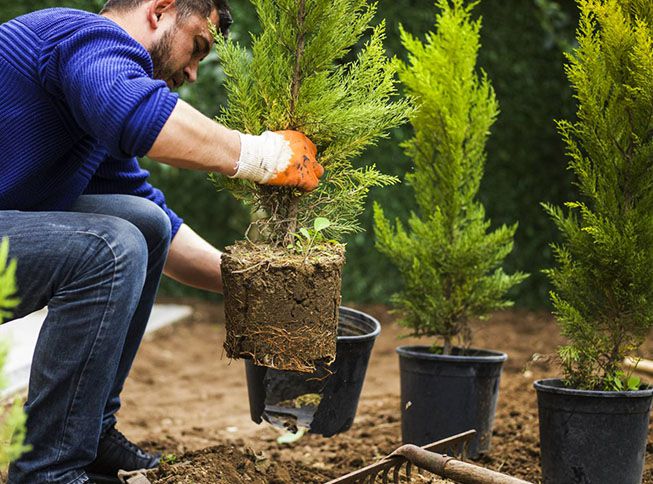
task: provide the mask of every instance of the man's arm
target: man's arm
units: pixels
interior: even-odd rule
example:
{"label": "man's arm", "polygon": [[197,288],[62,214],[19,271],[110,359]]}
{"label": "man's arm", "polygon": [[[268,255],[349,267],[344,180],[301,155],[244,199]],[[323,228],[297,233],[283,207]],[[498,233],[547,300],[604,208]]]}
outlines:
{"label": "man's arm", "polygon": [[148,153],[149,157],[161,162],[177,167],[203,171],[214,171],[230,176],[236,175],[236,166],[241,150],[239,133],[213,121],[182,100],[178,100],[177,104],[166,122]]}
{"label": "man's arm", "polygon": [[164,269],[164,274],[181,283],[213,292],[222,293],[223,289],[221,271],[221,253],[202,238],[187,225],[182,224],[171,243],[166,263]]}
{"label": "man's arm", "polygon": [[147,155],[156,160],[180,168],[216,172],[265,184],[297,187],[307,191],[315,189],[324,171],[321,165],[316,161],[317,149],[310,139],[300,132],[290,130],[273,132],[267,131],[259,135],[251,135],[228,129],[205,116],[180,99],[159,133]]}

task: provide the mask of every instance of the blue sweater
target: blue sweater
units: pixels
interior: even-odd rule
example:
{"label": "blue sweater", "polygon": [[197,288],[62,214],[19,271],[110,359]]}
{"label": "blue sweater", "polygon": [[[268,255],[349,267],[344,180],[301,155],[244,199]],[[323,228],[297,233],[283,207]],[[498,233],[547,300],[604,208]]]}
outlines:
{"label": "blue sweater", "polygon": [[177,102],[177,95],[171,92],[163,81],[152,79],[153,67],[149,53],[114,22],[101,16],[76,10],[55,8],[34,12],[0,25],[0,210],[24,210],[31,211],[68,210],[81,194],[131,194],[147,198],[161,206],[171,219],[174,235],[183,221],[166,206],[163,194],[146,182],[149,173],[140,167],[135,157],[145,155],[150,149]]}

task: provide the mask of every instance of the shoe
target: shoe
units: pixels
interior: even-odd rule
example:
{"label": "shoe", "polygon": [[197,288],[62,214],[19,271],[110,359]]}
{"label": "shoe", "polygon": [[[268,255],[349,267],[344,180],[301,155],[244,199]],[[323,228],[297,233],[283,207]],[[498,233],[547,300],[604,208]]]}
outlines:
{"label": "shoe", "polygon": [[131,442],[120,432],[113,427],[109,427],[100,437],[96,459],[85,469],[92,483],[102,484],[119,483],[117,476],[119,470],[129,471],[154,468],[159,465],[160,454],[149,454],[135,444]]}

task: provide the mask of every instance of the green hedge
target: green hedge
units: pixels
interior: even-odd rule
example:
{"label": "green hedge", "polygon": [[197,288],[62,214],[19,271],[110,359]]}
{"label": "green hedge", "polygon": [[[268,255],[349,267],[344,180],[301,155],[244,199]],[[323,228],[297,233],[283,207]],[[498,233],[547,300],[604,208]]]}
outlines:
{"label": "green hedge", "polygon": [[[481,196],[489,215],[495,224],[519,222],[514,251],[507,263],[507,271],[523,270],[533,274],[514,295],[519,305],[534,307],[546,305],[548,285],[539,270],[552,264],[548,243],[558,236],[539,204],[543,201],[558,204],[573,197],[562,143],[552,120],[573,117],[574,105],[563,71],[562,48],[570,46],[577,15],[573,2],[556,2],[552,0],[484,0],[478,9],[484,20],[480,63],[492,79],[502,110],[489,142],[486,175],[481,186]],[[247,226],[247,214],[228,194],[215,192],[203,174],[177,170],[145,160],[144,165],[152,171],[152,182],[165,191],[169,203],[192,227],[216,246],[221,247],[237,239]],[[370,209],[363,215],[367,231],[348,239],[348,256],[343,285],[343,297],[346,301],[385,302],[401,281],[388,262],[373,247]],[[378,17],[388,20],[388,53],[402,55],[398,34],[398,23],[419,36],[433,27],[435,11],[425,0],[380,0]],[[221,73],[217,59],[213,55],[201,66],[199,83],[182,89],[182,96],[208,115],[214,115],[225,98],[220,86]],[[397,145],[410,134],[408,127],[393,131],[391,137],[369,151],[365,157],[375,162],[384,172],[403,177],[412,166]],[[0,9],[0,22],[33,9],[63,5],[96,11],[101,3],[95,0],[47,1],[18,0]],[[413,205],[411,193],[404,185],[372,192],[370,201],[379,200],[389,216],[404,217]],[[244,44],[248,43],[248,33],[256,30],[256,20],[248,0],[231,0],[235,21],[232,35]],[[162,291],[167,294],[202,294],[165,280]]]}

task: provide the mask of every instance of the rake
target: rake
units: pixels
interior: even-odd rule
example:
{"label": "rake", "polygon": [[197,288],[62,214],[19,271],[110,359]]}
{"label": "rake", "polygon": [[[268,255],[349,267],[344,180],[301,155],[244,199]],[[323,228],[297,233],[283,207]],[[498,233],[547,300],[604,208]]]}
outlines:
{"label": "rake", "polygon": [[[410,444],[404,445],[385,458],[375,464],[369,466],[328,482],[327,484],[374,484],[378,479],[385,484],[391,477],[393,483],[400,484],[403,476],[405,482],[411,482],[411,476],[413,467],[431,472],[441,477],[450,479],[460,484],[531,484],[522,480],[472,464],[461,461],[448,455],[464,455],[465,447],[477,432],[471,430],[421,447]],[[405,470],[402,477],[402,469],[405,463]]]}

